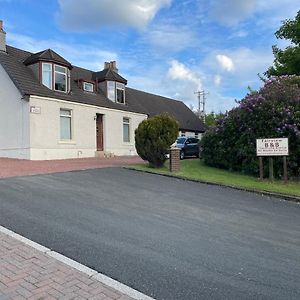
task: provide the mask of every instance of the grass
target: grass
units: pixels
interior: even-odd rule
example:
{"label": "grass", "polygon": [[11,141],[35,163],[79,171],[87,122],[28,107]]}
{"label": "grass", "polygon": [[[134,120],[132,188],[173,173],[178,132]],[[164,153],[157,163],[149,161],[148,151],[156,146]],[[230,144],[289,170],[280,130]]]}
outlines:
{"label": "grass", "polygon": [[129,167],[134,169],[159,174],[168,175],[181,178],[199,181],[224,185],[233,187],[242,188],[255,191],[263,191],[293,196],[300,196],[300,181],[289,181],[286,185],[283,181],[276,180],[272,182],[265,180],[261,181],[257,178],[239,173],[215,168],[207,166],[201,161],[198,159],[189,159],[181,161],[181,170],[176,173],[171,173],[168,169],[168,161],[163,168],[158,169],[150,168],[149,165],[142,164],[131,166]]}

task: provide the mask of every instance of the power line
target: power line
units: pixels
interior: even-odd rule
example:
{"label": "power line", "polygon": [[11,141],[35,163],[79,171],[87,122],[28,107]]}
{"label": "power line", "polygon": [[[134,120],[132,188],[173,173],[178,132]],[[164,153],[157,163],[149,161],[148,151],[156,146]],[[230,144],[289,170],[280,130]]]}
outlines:
{"label": "power line", "polygon": [[197,113],[198,117],[203,119],[204,123],[205,121],[205,117],[206,99],[206,95],[210,94],[209,93],[202,90],[203,91],[198,91],[193,93],[196,94],[198,98],[198,108]]}

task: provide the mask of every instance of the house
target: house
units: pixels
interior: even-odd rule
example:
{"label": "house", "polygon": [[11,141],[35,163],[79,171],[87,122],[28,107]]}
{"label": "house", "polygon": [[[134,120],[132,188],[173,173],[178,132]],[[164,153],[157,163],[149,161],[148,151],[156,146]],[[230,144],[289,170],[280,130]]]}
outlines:
{"label": "house", "polygon": [[178,120],[180,128],[180,134],[199,136],[205,129],[203,124],[183,102],[151,94],[127,87],[127,80],[120,75],[117,69],[116,62],[106,62],[102,71],[95,72],[75,66],[52,50],[48,49],[34,54],[29,52],[6,45],[6,34],[3,29],[3,21],[0,22],[0,157],[8,157],[35,160],[58,159],[84,157],[94,157],[101,154],[126,155],[135,155],[134,132],[140,122],[149,117],[168,112]]}

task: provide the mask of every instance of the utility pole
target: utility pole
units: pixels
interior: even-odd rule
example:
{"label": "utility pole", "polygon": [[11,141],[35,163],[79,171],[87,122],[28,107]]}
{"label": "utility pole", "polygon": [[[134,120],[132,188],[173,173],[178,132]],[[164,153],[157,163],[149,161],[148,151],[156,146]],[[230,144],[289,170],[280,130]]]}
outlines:
{"label": "utility pole", "polygon": [[206,99],[206,95],[210,94],[209,93],[202,90],[203,91],[198,91],[193,93],[196,94],[198,98],[198,108],[197,113],[199,118],[203,117],[202,118],[205,123],[205,115]]}

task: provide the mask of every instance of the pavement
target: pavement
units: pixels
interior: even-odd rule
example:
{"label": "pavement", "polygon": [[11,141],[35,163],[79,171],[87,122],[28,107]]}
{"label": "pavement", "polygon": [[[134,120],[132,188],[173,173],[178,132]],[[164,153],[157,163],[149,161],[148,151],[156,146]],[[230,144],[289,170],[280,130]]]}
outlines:
{"label": "pavement", "polygon": [[130,287],[156,299],[184,300],[213,299],[300,299],[299,281],[300,267],[300,208],[299,204],[247,192],[132,171],[119,168],[107,168],[91,170],[4,179],[0,181],[0,225],[18,233]]}
{"label": "pavement", "polygon": [[58,299],[63,300],[79,299],[110,300],[133,300],[133,298],[129,297],[89,276],[61,262],[13,237],[0,232],[0,300],[22,300],[29,299],[36,300],[41,299],[54,300]]}
{"label": "pavement", "polygon": [[78,170],[82,170],[100,168],[115,167],[126,166],[126,165],[142,163],[144,162],[140,157],[136,156],[122,156],[118,157],[113,157],[107,158],[103,157],[95,158],[81,158],[73,159],[55,160],[35,161],[16,159],[4,158],[0,158],[0,178],[6,178],[18,176],[24,176],[42,174],[47,174],[61,172],[66,172]]}

